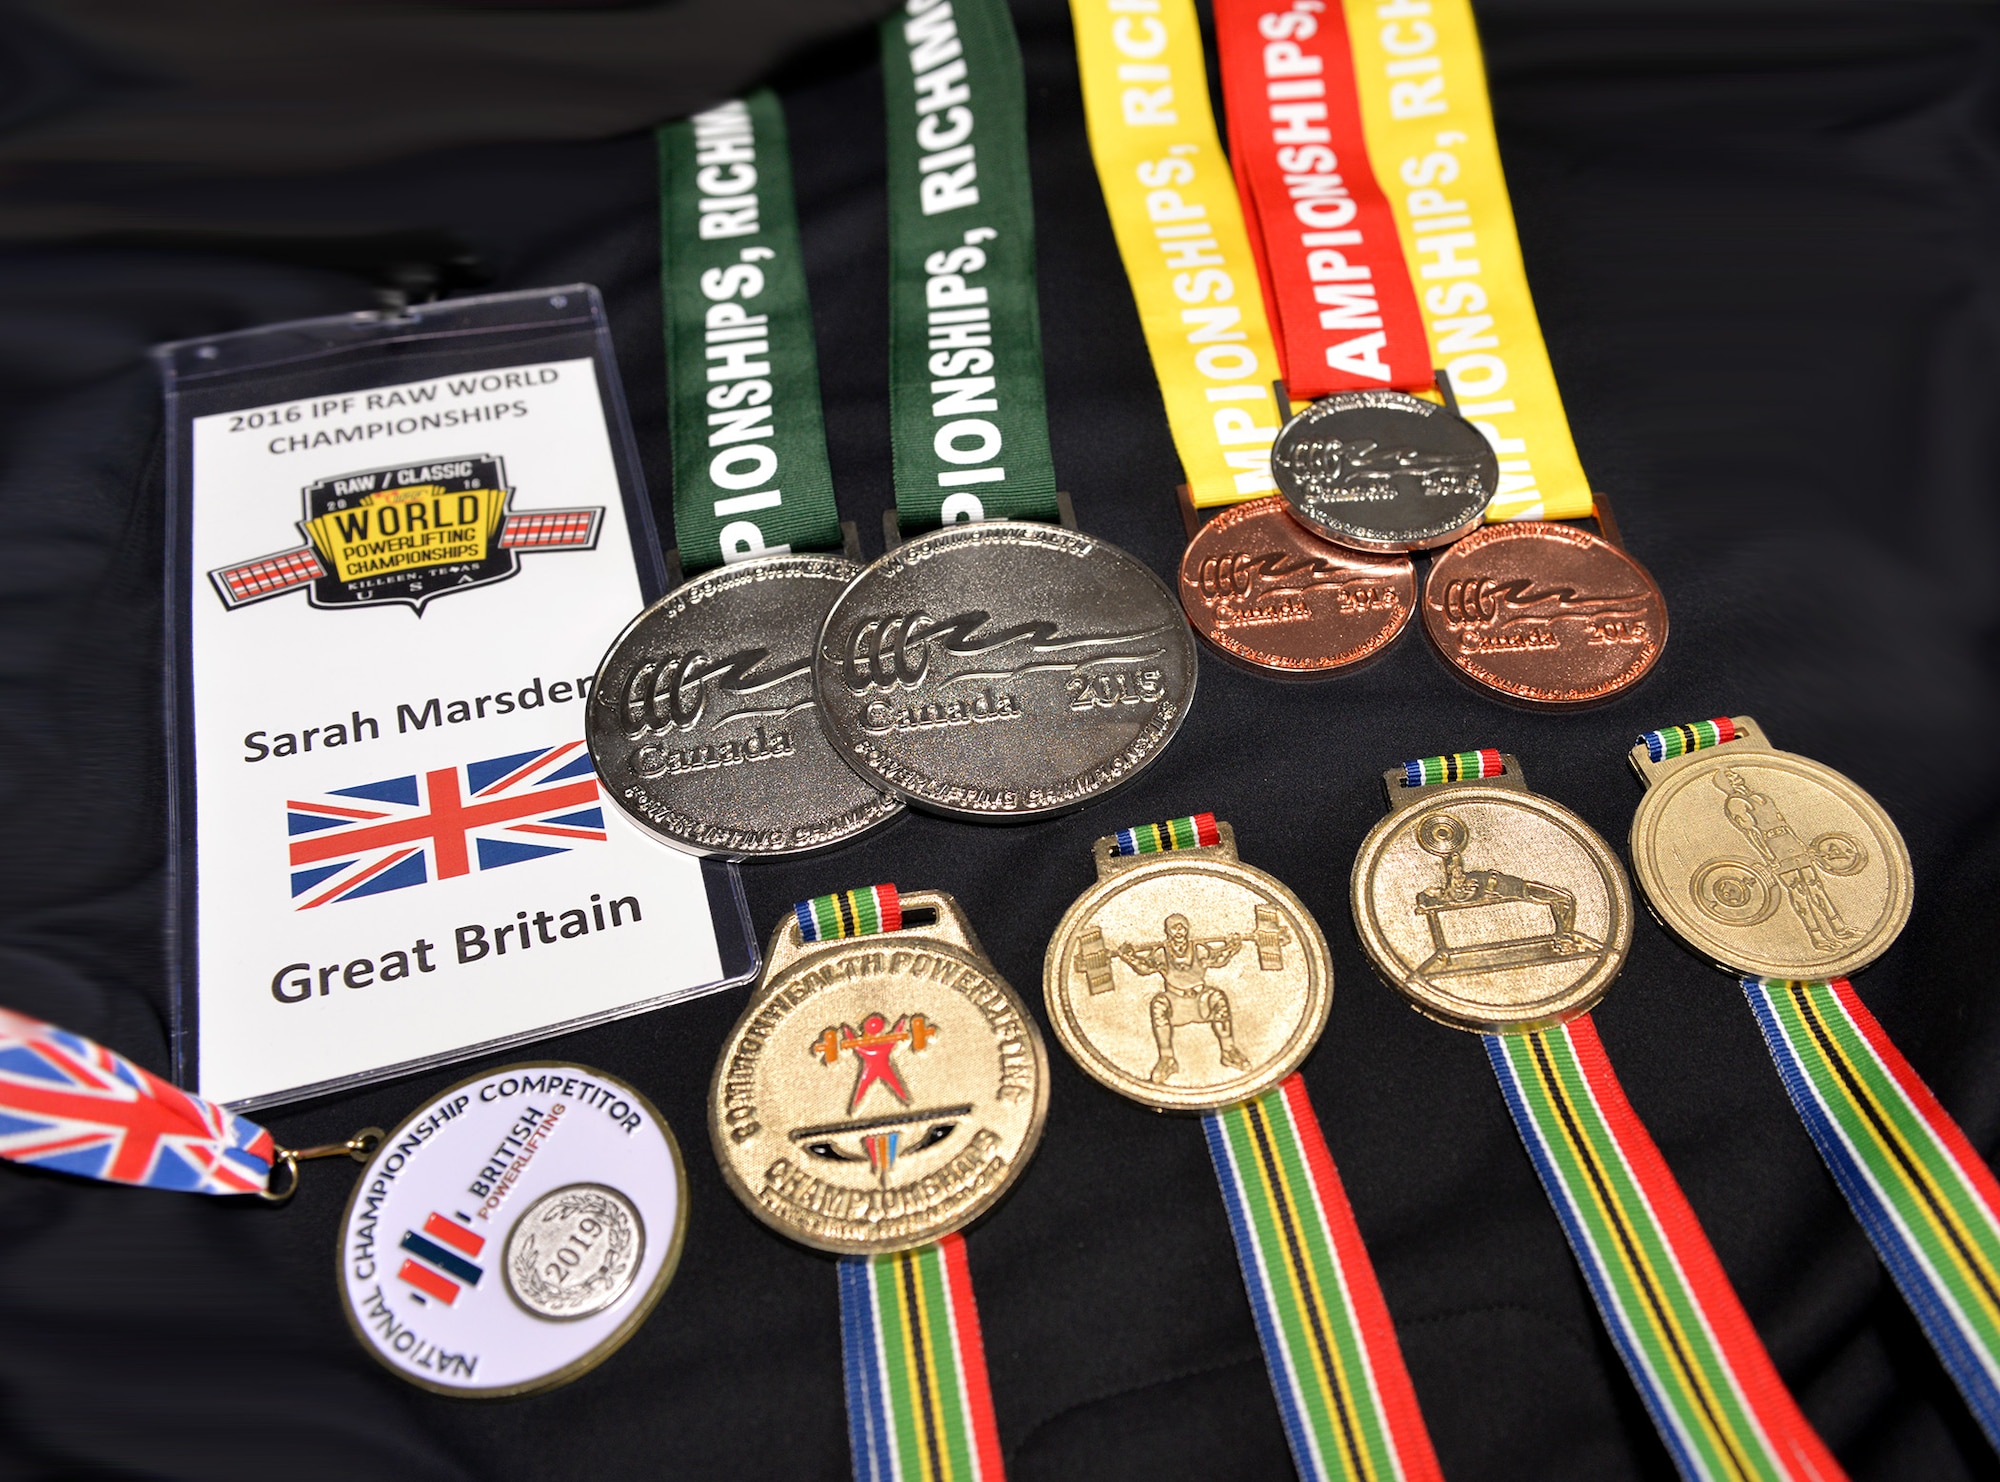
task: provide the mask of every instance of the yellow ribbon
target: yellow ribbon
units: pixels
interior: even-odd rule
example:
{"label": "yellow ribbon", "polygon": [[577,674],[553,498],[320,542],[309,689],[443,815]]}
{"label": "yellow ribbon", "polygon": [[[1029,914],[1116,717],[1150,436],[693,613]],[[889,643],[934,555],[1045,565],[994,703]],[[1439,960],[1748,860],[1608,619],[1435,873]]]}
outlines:
{"label": "yellow ribbon", "polygon": [[1394,211],[1436,365],[1446,369],[1462,415],[1480,427],[1499,454],[1500,487],[1488,510],[1487,520],[1583,518],[1591,514],[1594,500],[1575,449],[1528,286],[1497,146],[1478,39],[1469,0],[1343,0],[1371,162]]}
{"label": "yellow ribbon", "polygon": [[1087,126],[1098,176],[1163,396],[1171,431],[1196,506],[1220,506],[1274,492],[1268,456],[1279,419],[1270,384],[1280,373],[1231,170],[1216,133],[1193,0],[1071,0]]}

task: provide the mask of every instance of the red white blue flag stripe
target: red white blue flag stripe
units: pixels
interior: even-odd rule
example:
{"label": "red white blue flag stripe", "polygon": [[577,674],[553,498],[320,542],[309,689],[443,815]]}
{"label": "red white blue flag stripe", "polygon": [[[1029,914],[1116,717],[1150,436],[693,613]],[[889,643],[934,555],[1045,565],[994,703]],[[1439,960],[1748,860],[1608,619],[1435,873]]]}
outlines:
{"label": "red white blue flag stripe", "polygon": [[486,1239],[434,1210],[427,1218],[422,1232],[406,1231],[399,1245],[415,1259],[403,1260],[397,1279],[447,1305],[452,1305],[464,1285],[477,1285],[485,1272],[472,1258],[481,1255]]}
{"label": "red white blue flag stripe", "polygon": [[560,854],[583,842],[603,842],[607,838],[597,781],[582,739],[550,747],[363,784],[287,803],[292,897],[301,910]]}
{"label": "red white blue flag stripe", "polygon": [[0,1009],[0,1157],[23,1164],[119,1183],[206,1194],[260,1193],[266,1189],[275,1152],[269,1131],[214,1104],[182,1091],[91,1040],[22,1015]]}

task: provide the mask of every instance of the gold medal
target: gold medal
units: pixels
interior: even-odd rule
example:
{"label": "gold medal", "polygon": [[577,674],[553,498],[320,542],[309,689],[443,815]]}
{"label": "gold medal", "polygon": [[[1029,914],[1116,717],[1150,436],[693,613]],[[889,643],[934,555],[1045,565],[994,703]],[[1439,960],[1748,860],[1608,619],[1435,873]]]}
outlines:
{"label": "gold medal", "polygon": [[1527,789],[1517,759],[1490,750],[1413,761],[1383,774],[1391,810],[1362,843],[1352,874],[1352,907],[1361,942],[1380,972],[1430,1018],[1476,1032],[1514,1032],[1557,1024],[1591,1009],[1617,975],[1630,949],[1632,900],[1625,872],[1608,844],[1572,811]]}
{"label": "gold medal", "polygon": [[1109,1088],[1155,1109],[1202,1112],[1258,1097],[1289,1076],[1306,1058],[1327,1022],[1334,979],[1324,933],[1294,894],[1273,877],[1238,860],[1231,828],[1202,814],[1099,839],[1093,849],[1099,880],[1069,908],[1051,940],[1044,963],[1044,993],[1057,1037],[1083,1070]]}
{"label": "gold medal", "polygon": [[863,891],[802,904],[800,913],[821,902],[838,940],[812,940],[796,912],[772,935],[760,984],[725,1044],[711,1083],[710,1132],[726,1183],[760,1219],[797,1242],[838,1254],[867,1255],[913,1249],[961,1229],[990,1208],[1025,1166],[1041,1134],[1047,1107],[1047,1059],[1041,1036],[1019,997],[995,972],[953,897],[933,891],[896,897],[892,887],[877,887],[890,911],[935,916],[925,925],[869,924],[853,935],[851,897],[872,912],[875,898]]}
{"label": "gold medal", "polygon": [[1822,980],[1851,975],[1885,952],[1908,920],[1913,896],[1910,856],[1896,825],[1875,800],[1845,776],[1811,759],[1773,749],[1753,718],[1726,717],[1649,733],[1633,747],[1630,760],[1647,787],[1634,820],[1630,841],[1634,870],[1649,904],[1665,925],[1698,953],[1738,975],[1794,980]]}

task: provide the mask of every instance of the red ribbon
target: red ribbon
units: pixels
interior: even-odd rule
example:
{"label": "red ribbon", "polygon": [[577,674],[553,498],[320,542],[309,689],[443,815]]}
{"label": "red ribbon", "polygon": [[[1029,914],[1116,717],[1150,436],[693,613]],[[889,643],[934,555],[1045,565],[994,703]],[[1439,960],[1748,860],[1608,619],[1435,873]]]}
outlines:
{"label": "red ribbon", "polygon": [[1377,183],[1368,156],[1347,34],[1339,0],[1214,0],[1231,158],[1289,392],[1302,400],[1358,389],[1428,389],[1436,384],[1429,347],[1388,200]]}

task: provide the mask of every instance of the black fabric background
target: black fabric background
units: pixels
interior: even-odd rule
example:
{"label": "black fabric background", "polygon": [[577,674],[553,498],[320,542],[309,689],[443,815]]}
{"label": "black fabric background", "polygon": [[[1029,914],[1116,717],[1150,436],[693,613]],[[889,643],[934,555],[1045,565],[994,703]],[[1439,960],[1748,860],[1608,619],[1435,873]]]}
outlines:
{"label": "black fabric background", "polygon": [[[1381,811],[1379,771],[1407,756],[1494,744],[1621,847],[1639,792],[1623,753],[1639,728],[1719,713],[1753,713],[1776,741],[1851,774],[1899,820],[1915,858],[1917,907],[1902,941],[1858,981],[1863,996],[1982,1151],[2000,1146],[2000,1012],[1992,991],[2000,837],[1996,775],[1996,393],[2000,393],[2000,10],[1942,5],[1571,5],[1501,0],[1480,7],[1500,136],[1532,283],[1585,465],[1670,600],[1673,633],[1655,675],[1608,709],[1553,716],[1510,711],[1460,685],[1415,632],[1364,673],[1308,688],[1257,681],[1204,656],[1196,706],[1176,745],[1128,791],[1067,820],[1004,830],[912,817],[836,857],[743,872],[760,933],[799,896],[879,879],[955,893],[1007,978],[1037,1006],[1045,934],[1090,879],[1089,842],[1114,826],[1207,808],[1234,822],[1245,856],[1294,886],[1328,930],[1338,976],[1330,1028],[1304,1072],[1378,1270],[1446,1475],[1454,1479],[1668,1478],[1672,1471],[1606,1339],[1475,1039],[1419,1019],[1367,967],[1345,907],[1352,850]],[[542,1046],[631,1079],[663,1109],[689,1152],[692,1216],[681,1270],[654,1318],[603,1368],[548,1396],[482,1404],[429,1397],[388,1376],[349,1336],[336,1301],[333,1243],[351,1172],[323,1163],[284,1210],[0,1173],[0,1477],[839,1478],[847,1472],[833,1265],[770,1234],[722,1188],[703,1138],[705,1079],[741,994],[714,997]],[[205,250],[15,247],[0,254],[0,900],[0,997],[164,1068],[161,470],[150,342],[371,306],[367,275],[217,241]],[[1123,1103],[1056,1056],[1049,1135],[1017,1190],[969,1240],[1003,1442],[1015,1478],[1283,1478],[1290,1468],[1198,1127]],[[1645,921],[1597,1021],[1620,1074],[1804,1408],[1857,1479],[1992,1479],[2000,1470],[1815,1156],[1736,987]],[[457,148],[241,186],[231,223],[362,220],[463,241],[498,288],[589,280],[604,289],[661,528],[670,528],[652,142],[631,136]],[[1171,574],[1181,546],[1175,457],[1087,152],[1064,6],[1017,0],[1027,67],[1054,456],[1083,524]],[[872,550],[889,497],[882,122],[871,35],[821,49],[784,81],[841,505]],[[466,1066],[266,1118],[292,1146],[395,1120]]]}

